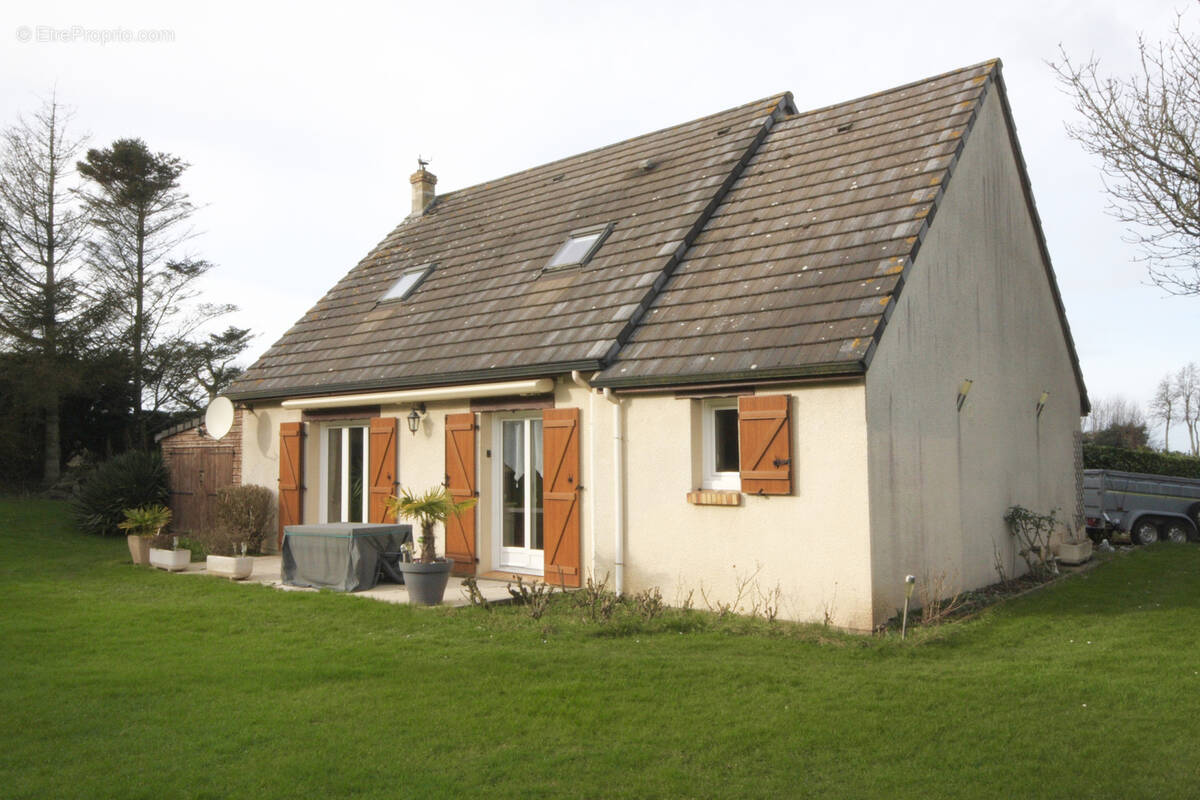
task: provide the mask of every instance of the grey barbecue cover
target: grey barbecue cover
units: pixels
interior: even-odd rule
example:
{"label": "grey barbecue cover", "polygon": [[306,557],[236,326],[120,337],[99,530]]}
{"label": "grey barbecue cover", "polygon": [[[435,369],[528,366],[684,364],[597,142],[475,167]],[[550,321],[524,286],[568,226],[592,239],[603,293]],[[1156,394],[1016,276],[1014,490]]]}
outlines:
{"label": "grey barbecue cover", "polygon": [[286,526],[282,552],[282,581],[288,585],[323,588],[351,592],[373,588],[376,582],[381,553],[398,551],[404,541],[411,540],[412,526],[406,524],[330,523],[331,524]]}

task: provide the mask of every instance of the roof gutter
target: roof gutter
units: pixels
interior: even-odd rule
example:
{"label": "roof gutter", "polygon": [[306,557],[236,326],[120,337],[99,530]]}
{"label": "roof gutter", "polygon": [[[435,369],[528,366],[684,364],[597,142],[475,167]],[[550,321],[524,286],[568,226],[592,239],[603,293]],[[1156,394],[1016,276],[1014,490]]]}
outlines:
{"label": "roof gutter", "polygon": [[301,409],[317,409],[372,405],[395,404],[517,395],[531,395],[546,394],[553,391],[554,380],[547,378],[533,380],[515,381],[372,393],[332,395],[285,400],[281,403],[284,408]]}
{"label": "roof gutter", "polygon": [[262,382],[251,379],[236,385],[224,394],[235,402],[326,396],[335,393],[361,393],[373,390],[386,392],[508,380],[541,378],[549,375],[564,374],[576,370],[598,370],[602,366],[597,359],[576,361],[556,362],[433,374],[396,378],[385,378],[349,383],[332,383],[325,385],[309,385],[297,387],[255,388],[255,384]]}
{"label": "roof gutter", "polygon": [[721,384],[753,384],[816,380],[824,380],[861,377],[866,371],[866,364],[861,360],[762,370],[748,370],[706,374],[662,376],[624,377],[617,376],[599,377],[592,381],[593,386],[625,391],[644,390],[668,390],[692,386],[712,387]]}

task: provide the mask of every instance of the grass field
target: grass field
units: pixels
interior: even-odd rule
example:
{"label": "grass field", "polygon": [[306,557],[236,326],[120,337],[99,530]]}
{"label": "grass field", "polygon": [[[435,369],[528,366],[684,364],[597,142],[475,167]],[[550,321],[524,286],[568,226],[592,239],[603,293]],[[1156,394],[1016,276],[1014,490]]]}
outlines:
{"label": "grass field", "polygon": [[646,623],[627,613],[604,625],[585,621],[569,601],[558,602],[538,621],[521,608],[416,610],[327,593],[295,593],[132,567],[124,540],[99,540],[74,533],[60,503],[0,500],[0,797],[257,797],[705,797],[1068,798],[1197,797],[1200,782],[1200,547],[1160,545],[1125,557],[954,626],[919,631],[907,641],[844,635],[814,627],[718,620],[699,612],[671,612]]}

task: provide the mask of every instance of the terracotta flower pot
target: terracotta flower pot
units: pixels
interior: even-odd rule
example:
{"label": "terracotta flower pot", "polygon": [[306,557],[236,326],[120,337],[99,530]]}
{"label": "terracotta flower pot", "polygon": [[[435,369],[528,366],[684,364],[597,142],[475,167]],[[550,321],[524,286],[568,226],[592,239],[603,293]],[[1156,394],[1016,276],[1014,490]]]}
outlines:
{"label": "terracotta flower pot", "polygon": [[127,541],[133,564],[138,565],[144,565],[149,563],[149,538],[134,534],[127,535]]}

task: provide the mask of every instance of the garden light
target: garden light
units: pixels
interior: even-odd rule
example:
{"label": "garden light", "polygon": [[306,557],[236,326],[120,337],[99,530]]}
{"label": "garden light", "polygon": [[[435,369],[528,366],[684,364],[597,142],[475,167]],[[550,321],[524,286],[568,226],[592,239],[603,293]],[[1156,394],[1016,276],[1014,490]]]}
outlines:
{"label": "garden light", "polygon": [[915,576],[910,574],[905,577],[905,601],[902,622],[902,639],[906,638],[906,629],[909,604],[915,585]]}

